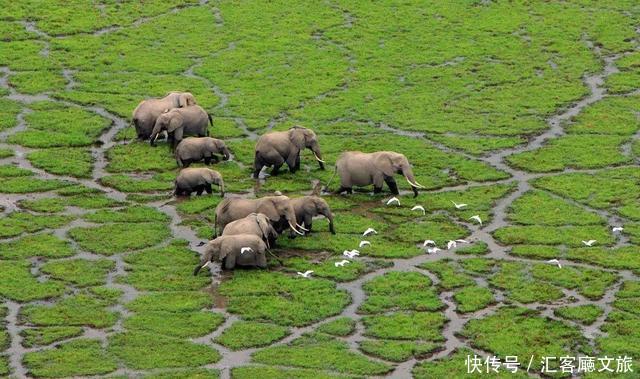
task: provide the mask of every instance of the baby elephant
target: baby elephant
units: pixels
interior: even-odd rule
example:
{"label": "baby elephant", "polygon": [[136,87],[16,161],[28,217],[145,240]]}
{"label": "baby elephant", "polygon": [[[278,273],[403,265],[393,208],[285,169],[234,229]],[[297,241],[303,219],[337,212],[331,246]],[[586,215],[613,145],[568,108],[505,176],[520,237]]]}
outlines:
{"label": "baby elephant", "polygon": [[212,194],[212,184],[218,185],[220,189],[220,193],[221,197],[224,197],[224,183],[221,174],[208,168],[184,168],[179,173],[175,181],[175,190],[174,195],[179,196],[183,194],[189,197],[192,192],[197,192],[197,195],[201,195],[205,189],[208,194]]}
{"label": "baby elephant", "polygon": [[228,160],[230,157],[230,153],[224,142],[222,140],[209,137],[188,137],[190,138],[183,139],[176,148],[175,153],[176,161],[179,167],[188,167],[191,163],[198,162],[202,160],[208,165],[211,164],[212,158],[216,164],[219,160],[218,155],[222,155],[223,160]]}
{"label": "baby elephant", "polygon": [[261,213],[252,213],[247,216],[238,220],[228,223],[224,228],[222,234],[223,236],[228,235],[251,234],[260,237],[265,243],[269,247],[273,246],[278,236],[278,234],[270,222],[269,218],[265,215]]}
{"label": "baby elephant", "polygon": [[201,269],[208,266],[214,259],[221,262],[222,266],[226,269],[233,269],[236,265],[245,266],[256,266],[262,268],[267,268],[266,256],[265,254],[267,247],[260,237],[249,234],[241,234],[237,235],[229,235],[221,236],[209,242],[205,249],[203,258],[193,271],[196,276]]}
{"label": "baby elephant", "polygon": [[322,159],[318,141],[316,135],[312,130],[299,126],[295,126],[287,131],[275,132],[267,133],[260,137],[255,147],[254,170],[254,178],[258,178],[260,172],[264,166],[274,166],[271,175],[277,175],[282,165],[286,163],[292,173],[298,170],[300,166],[300,151],[305,148],[309,148],[313,153],[320,166],[320,169],[324,170],[324,162]]}
{"label": "baby elephant", "polygon": [[304,196],[297,198],[292,198],[291,203],[295,209],[296,219],[300,224],[310,232],[312,228],[312,220],[314,216],[323,215],[329,220],[329,229],[332,234],[336,234],[334,229],[333,216],[329,206],[325,200],[317,196]]}
{"label": "baby elephant", "polygon": [[201,107],[197,105],[192,105],[181,108],[175,108],[161,114],[157,118],[150,137],[150,144],[155,147],[155,141],[161,132],[167,131],[173,148],[183,139],[183,136],[199,136],[201,137],[208,136],[208,127],[207,120],[212,126],[212,120],[210,115]]}
{"label": "baby elephant", "polygon": [[390,151],[383,151],[371,153],[365,153],[357,151],[351,151],[342,154],[336,163],[336,168],[337,172],[340,177],[341,184],[336,193],[340,193],[346,191],[352,193],[352,186],[361,186],[374,185],[374,193],[381,193],[383,184],[386,183],[393,194],[397,195],[399,192],[395,181],[393,177],[394,174],[402,174],[411,186],[416,198],[418,194],[418,188],[425,188],[415,180],[410,164],[406,157],[402,154]]}

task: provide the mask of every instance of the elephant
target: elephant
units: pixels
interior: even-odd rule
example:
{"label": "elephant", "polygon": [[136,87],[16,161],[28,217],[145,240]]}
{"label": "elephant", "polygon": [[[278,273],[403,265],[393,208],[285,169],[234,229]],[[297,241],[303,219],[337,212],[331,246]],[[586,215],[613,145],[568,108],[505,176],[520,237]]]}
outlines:
{"label": "elephant", "polygon": [[264,166],[274,166],[271,175],[277,175],[281,166],[286,162],[289,168],[290,172],[294,173],[300,168],[300,151],[305,148],[309,148],[313,153],[320,166],[320,169],[324,170],[324,162],[322,158],[318,141],[315,133],[310,129],[300,126],[295,126],[286,131],[274,132],[266,133],[258,139],[255,149],[254,166],[254,178],[258,178],[261,171]]}
{"label": "elephant", "polygon": [[267,247],[273,246],[278,236],[278,234],[271,224],[268,217],[261,213],[252,213],[245,217],[229,223],[225,226],[222,235],[252,234],[261,238],[266,243]]}
{"label": "elephant", "polygon": [[218,185],[220,189],[220,196],[224,198],[224,182],[220,173],[208,168],[184,168],[179,173],[175,180],[175,189],[174,193],[177,197],[183,194],[189,197],[192,192],[197,192],[197,195],[201,195],[205,189],[208,194],[212,194],[212,184]]}
{"label": "elephant", "polygon": [[334,228],[333,215],[329,206],[325,200],[317,196],[304,196],[297,198],[292,198],[291,202],[294,208],[296,214],[296,218],[300,223],[303,226],[310,232],[312,228],[312,220],[314,216],[323,215],[329,220],[329,229],[332,234],[336,234]]}
{"label": "elephant", "polygon": [[201,269],[208,266],[214,259],[221,261],[222,265],[225,269],[233,269],[236,265],[245,266],[256,266],[262,268],[267,268],[266,256],[265,253],[267,249],[266,245],[260,237],[252,234],[240,234],[236,235],[226,235],[218,237],[208,243],[204,251],[204,254],[200,262],[195,268],[193,274],[197,275]]}
{"label": "elephant", "polygon": [[402,174],[410,185],[416,198],[418,194],[418,188],[425,188],[415,180],[410,164],[405,155],[390,151],[383,151],[371,153],[365,153],[357,151],[349,151],[342,154],[338,159],[336,163],[336,171],[340,177],[340,188],[334,193],[338,194],[343,192],[352,193],[352,186],[366,186],[372,184],[374,185],[374,193],[381,193],[383,184],[386,183],[393,194],[398,195],[399,193],[396,183],[393,177],[394,173]]}
{"label": "elephant", "polygon": [[171,92],[161,99],[149,99],[141,101],[138,106],[134,109],[132,116],[132,122],[136,130],[137,135],[139,139],[144,140],[150,137],[157,118],[165,111],[178,108],[195,105],[197,104],[194,96],[188,92]]}
{"label": "elephant", "polygon": [[191,163],[203,160],[207,165],[211,164],[212,159],[216,164],[219,160],[217,155],[222,155],[223,160],[228,160],[230,157],[230,152],[223,140],[207,137],[190,137],[182,140],[177,146],[175,150],[175,155],[176,161],[179,167],[188,167]]}
{"label": "elephant", "polygon": [[165,131],[169,134],[169,138],[172,142],[171,146],[174,147],[181,142],[183,136],[189,135],[203,137],[208,135],[208,127],[207,120],[212,126],[212,118],[203,108],[197,105],[180,108],[176,108],[160,114],[157,118],[150,137],[150,144],[155,147],[155,142],[160,132]]}
{"label": "elephant", "polygon": [[280,195],[278,196],[268,196],[256,199],[230,198],[225,199],[218,204],[215,211],[214,234],[216,237],[219,230],[221,234],[227,224],[245,217],[253,213],[262,213],[269,219],[277,233],[281,233],[288,227],[294,232],[303,235],[298,229],[299,225],[297,224],[294,210],[289,197]]}

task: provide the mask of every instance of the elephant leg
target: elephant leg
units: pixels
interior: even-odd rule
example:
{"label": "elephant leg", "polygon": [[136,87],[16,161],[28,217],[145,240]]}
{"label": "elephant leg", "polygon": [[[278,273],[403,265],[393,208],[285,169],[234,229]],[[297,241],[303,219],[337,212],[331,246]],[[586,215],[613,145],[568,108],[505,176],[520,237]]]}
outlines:
{"label": "elephant leg", "polygon": [[282,163],[280,164],[274,164],[271,174],[273,176],[277,176],[279,173],[280,168],[282,167]]}
{"label": "elephant leg", "polygon": [[258,153],[256,153],[254,160],[254,171],[253,175],[254,179],[258,179],[261,171],[264,166],[265,166],[263,161],[261,157],[260,157]]}
{"label": "elephant leg", "polygon": [[204,159],[204,163],[207,165],[211,165],[211,161],[212,161],[211,157],[205,157]]}
{"label": "elephant leg", "polygon": [[382,187],[380,186],[381,187],[374,186],[374,190],[373,192],[374,194],[378,194],[382,192]]}
{"label": "elephant leg", "polygon": [[236,257],[233,253],[228,255],[223,259],[225,259],[224,264],[225,269],[230,269],[228,270],[235,268],[236,264]]}
{"label": "elephant leg", "polygon": [[260,268],[265,268],[267,267],[267,263],[265,254],[264,252],[260,252],[256,254],[255,261],[256,266]]}
{"label": "elephant leg", "polygon": [[399,193],[397,185],[394,178],[389,176],[390,177],[385,177],[384,179],[390,190],[394,195],[398,195]]}
{"label": "elephant leg", "polygon": [[286,163],[289,168],[290,173],[295,173],[299,168],[299,152],[295,154],[294,153],[290,154],[287,158]]}
{"label": "elephant leg", "polygon": [[185,168],[189,167],[192,162],[192,160],[188,159],[189,160],[185,160],[184,159],[183,164]]}
{"label": "elephant leg", "polygon": [[313,219],[311,215],[305,214],[304,218],[303,219],[303,226],[309,231],[304,234],[306,235],[310,234],[312,229],[312,221]]}
{"label": "elephant leg", "polygon": [[196,187],[196,191],[198,196],[202,195],[202,194],[204,190],[204,185],[200,185]]}
{"label": "elephant leg", "polygon": [[213,190],[212,192],[212,185],[209,183],[208,182],[205,186],[205,189],[208,194],[212,194]]}

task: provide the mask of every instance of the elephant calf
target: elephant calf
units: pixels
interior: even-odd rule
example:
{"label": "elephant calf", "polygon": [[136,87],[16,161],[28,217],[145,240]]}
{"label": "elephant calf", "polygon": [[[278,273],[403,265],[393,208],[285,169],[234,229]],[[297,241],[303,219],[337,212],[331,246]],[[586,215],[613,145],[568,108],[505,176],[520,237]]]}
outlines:
{"label": "elephant calf", "polygon": [[212,125],[212,118],[203,108],[197,105],[193,105],[182,108],[177,108],[169,110],[159,115],[157,118],[150,137],[150,144],[155,147],[155,142],[160,132],[167,131],[173,149],[179,144],[183,137],[188,135],[201,137],[208,136],[208,124]]}
{"label": "elephant calf", "polygon": [[302,197],[290,199],[296,215],[296,219],[300,222],[300,225],[304,226],[310,232],[312,228],[312,220],[314,216],[323,215],[329,220],[329,229],[332,234],[335,234],[335,232],[332,213],[329,206],[325,200],[317,196],[304,196]]}
{"label": "elephant calf", "polygon": [[184,195],[189,196],[193,192],[197,192],[197,195],[201,195],[205,189],[208,194],[212,194],[212,184],[218,185],[220,189],[220,193],[221,197],[224,197],[224,182],[221,174],[208,168],[184,168],[179,173],[175,181],[175,189],[174,194],[177,196]]}
{"label": "elephant calf", "polygon": [[263,167],[268,166],[273,166],[272,175],[277,175],[282,165],[286,162],[292,174],[300,168],[300,151],[305,148],[309,148],[313,153],[320,166],[320,169],[324,170],[324,162],[322,158],[316,134],[310,129],[299,126],[295,126],[287,131],[266,133],[258,139],[255,149],[254,166],[254,178],[258,178]]}
{"label": "elephant calf", "polygon": [[260,237],[249,234],[241,234],[237,235],[229,235],[221,236],[209,242],[206,247],[202,258],[199,264],[194,268],[194,275],[197,275],[201,269],[207,266],[214,260],[220,261],[225,269],[233,269],[236,265],[247,266],[256,266],[262,268],[267,268],[266,256],[265,254],[267,247]]}
{"label": "elephant calf", "polygon": [[402,174],[410,185],[416,198],[418,194],[418,188],[425,188],[415,180],[410,164],[406,157],[402,154],[390,151],[383,151],[371,153],[366,153],[355,151],[345,152],[341,155],[336,163],[336,169],[341,181],[340,187],[335,193],[341,193],[345,191],[352,193],[352,186],[361,186],[374,185],[374,193],[381,193],[383,184],[386,183],[393,194],[399,194],[398,188],[393,176],[395,174]]}
{"label": "elephant calf", "polygon": [[278,234],[271,224],[267,216],[261,213],[252,213],[245,217],[227,224],[222,233],[223,236],[227,235],[250,234],[260,237],[267,245],[267,247],[273,246],[278,236]]}
{"label": "elephant calf", "polygon": [[216,162],[220,161],[216,155],[222,155],[223,160],[228,160],[230,157],[230,153],[224,142],[222,140],[209,137],[190,137],[182,140],[177,146],[175,152],[176,161],[179,167],[188,167],[191,163],[198,162],[202,160],[208,165],[211,164],[212,159]]}

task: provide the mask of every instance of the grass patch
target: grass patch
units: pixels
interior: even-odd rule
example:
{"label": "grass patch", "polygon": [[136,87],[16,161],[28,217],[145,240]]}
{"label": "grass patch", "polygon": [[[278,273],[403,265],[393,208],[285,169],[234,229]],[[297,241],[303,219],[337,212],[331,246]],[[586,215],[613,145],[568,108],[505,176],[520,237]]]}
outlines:
{"label": "grass patch", "polygon": [[430,279],[426,276],[419,273],[390,272],[382,276],[377,277],[367,282],[362,286],[367,296],[365,301],[357,311],[364,313],[378,313],[395,310],[410,310],[423,311],[427,310],[432,311],[440,309],[443,305],[433,287]]}
{"label": "grass patch", "polygon": [[239,350],[256,347],[266,346],[285,337],[289,334],[288,328],[282,326],[271,324],[255,322],[250,322],[238,321],[233,324],[222,333],[215,341],[233,350]]}
{"label": "grass patch", "polygon": [[23,339],[22,341],[22,345],[27,348],[50,345],[55,342],[82,335],[83,331],[82,327],[70,326],[61,326],[57,327],[44,327],[24,329],[20,334]]}
{"label": "grass patch", "polygon": [[596,305],[588,304],[589,305],[571,306],[566,306],[558,308],[554,310],[554,314],[560,317],[578,322],[582,324],[589,325],[593,324],[603,313],[603,309]]}
{"label": "grass patch", "polygon": [[80,247],[89,251],[106,255],[110,255],[126,251],[137,250],[155,245],[163,241],[170,232],[166,225],[161,223],[120,223],[116,224],[108,224],[97,227],[81,227],[70,229],[68,235],[78,243]]}
{"label": "grass patch", "polygon": [[64,344],[55,348],[25,354],[23,361],[30,374],[37,377],[62,377],[106,374],[116,370],[118,366],[113,357],[105,353],[99,340],[83,339]]}
{"label": "grass patch", "polygon": [[55,261],[47,263],[41,267],[41,271],[51,276],[52,278],[73,284],[81,287],[105,284],[107,274],[115,268],[115,262],[105,259],[94,260],[76,259],[71,260]]}
{"label": "grass patch", "polygon": [[336,336],[346,336],[351,334],[355,330],[356,324],[355,320],[347,317],[341,317],[326,323],[321,324],[316,330],[320,332]]}
{"label": "grass patch", "polygon": [[22,261],[0,261],[0,295],[7,298],[15,301],[24,302],[55,297],[60,296],[65,290],[64,286],[54,281],[40,281],[30,273],[31,266],[31,262],[20,260]]}
{"label": "grass patch", "polygon": [[22,308],[20,314],[21,319],[31,324],[42,326],[88,326],[96,328],[104,328],[114,325],[120,314],[108,310],[107,306],[111,305],[113,301],[98,298],[85,293],[79,293],[79,294],[61,299],[51,306],[45,305],[28,305]]}
{"label": "grass patch", "polygon": [[74,252],[69,243],[51,234],[39,234],[24,237],[10,242],[0,243],[2,253],[0,259],[22,259],[32,257],[57,258],[72,256]]}
{"label": "grass patch", "polygon": [[475,285],[471,286],[465,287],[457,291],[453,296],[457,304],[456,310],[462,313],[473,312],[482,309],[495,302],[493,294],[489,289]]}
{"label": "grass patch", "polygon": [[27,158],[32,163],[34,167],[40,168],[50,173],[57,175],[67,175],[82,178],[87,178],[91,177],[93,166],[93,158],[90,150],[86,149],[72,148],[54,148],[50,149],[38,150],[28,154]]}

